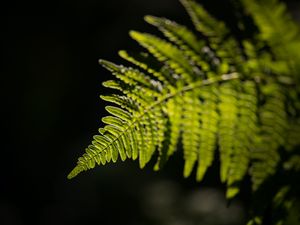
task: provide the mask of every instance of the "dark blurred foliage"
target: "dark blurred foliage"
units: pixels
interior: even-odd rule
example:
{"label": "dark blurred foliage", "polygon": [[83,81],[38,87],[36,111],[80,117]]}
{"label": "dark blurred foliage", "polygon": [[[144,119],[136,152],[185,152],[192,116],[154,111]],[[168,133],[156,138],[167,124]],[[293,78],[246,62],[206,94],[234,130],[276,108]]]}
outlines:
{"label": "dark blurred foliage", "polygon": [[[21,5],[11,5],[7,10],[8,16],[2,17],[1,46],[1,89],[4,102],[1,107],[2,117],[1,167],[0,194],[0,225],[71,224],[123,224],[168,224],[172,225],[207,224],[242,224],[245,219],[243,205],[247,205],[247,196],[241,195],[240,200],[233,201],[227,209],[223,193],[225,188],[218,182],[217,170],[211,170],[203,183],[199,184],[192,179],[183,179],[180,152],[172,158],[162,172],[153,172],[150,164],[145,170],[139,170],[137,162],[126,161],[89,171],[70,181],[65,178],[101,124],[100,118],[105,114],[103,102],[97,97],[107,91],[101,87],[101,82],[110,78],[110,74],[98,65],[98,59],[103,58],[122,63],[116,54],[119,49],[138,50],[138,46],[128,37],[128,31],[132,29],[153,32],[153,28],[143,23],[143,16],[147,14],[167,17],[190,26],[190,20],[177,0],[116,0],[104,1],[100,0],[70,1],[65,0],[49,4],[43,2],[30,8],[25,0]],[[200,1],[217,16],[228,21],[232,20],[228,1],[204,0]],[[299,19],[299,1],[287,1],[294,16]],[[44,12],[49,10],[49,14],[39,15]]]}

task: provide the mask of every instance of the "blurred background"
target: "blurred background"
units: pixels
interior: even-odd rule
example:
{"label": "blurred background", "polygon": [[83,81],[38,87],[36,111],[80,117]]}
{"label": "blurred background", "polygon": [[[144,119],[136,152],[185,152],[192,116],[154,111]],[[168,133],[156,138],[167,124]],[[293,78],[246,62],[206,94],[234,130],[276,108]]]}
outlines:
{"label": "blurred background", "polygon": [[[112,76],[98,65],[98,59],[103,58],[117,62],[124,63],[117,55],[117,51],[121,49],[139,50],[138,46],[129,37],[127,32],[131,29],[153,32],[153,28],[143,22],[143,16],[147,14],[166,17],[191,26],[189,19],[177,0],[112,0],[108,1],[96,0],[75,1],[62,0],[48,4],[44,1],[32,8],[25,2],[20,5],[11,4],[2,20],[1,63],[1,88],[4,105],[0,110],[5,114],[2,118],[2,133],[0,193],[0,225],[7,225],[70,225],[89,224],[130,225],[208,225],[245,224],[245,207],[248,203],[247,196],[242,194],[228,206],[224,196],[224,187],[219,183],[217,169],[211,169],[201,184],[195,182],[193,177],[185,180],[182,176],[183,164],[180,151],[170,160],[163,171],[153,172],[151,163],[143,170],[139,170],[137,162],[127,161],[96,168],[81,175],[70,181],[66,177],[101,124],[101,117],[105,116],[104,103],[98,96],[106,92],[100,84]],[[202,0],[202,3],[220,17],[229,20],[228,1]],[[295,19],[300,20],[300,3],[296,0],[286,1]]]}

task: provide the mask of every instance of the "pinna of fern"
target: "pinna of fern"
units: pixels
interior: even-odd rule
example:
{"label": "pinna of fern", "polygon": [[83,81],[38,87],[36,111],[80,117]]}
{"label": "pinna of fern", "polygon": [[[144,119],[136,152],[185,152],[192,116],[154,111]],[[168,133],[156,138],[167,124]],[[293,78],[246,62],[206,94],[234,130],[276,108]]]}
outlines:
{"label": "pinna of fern", "polygon": [[[281,160],[281,151],[292,158],[289,165],[300,163],[295,147],[300,144],[295,132],[300,131],[299,121],[299,77],[297,70],[300,64],[300,53],[294,50],[300,46],[298,29],[286,13],[284,5],[276,0],[269,0],[262,3],[258,1],[241,0],[246,14],[251,15],[259,31],[251,40],[237,40],[224,23],[214,18],[199,4],[191,0],[180,0],[191,18],[197,33],[180,24],[164,18],[146,16],[145,21],[159,29],[165,38],[146,33],[131,31],[130,36],[146,51],[133,54],[123,50],[118,53],[121,57],[129,62],[130,66],[119,65],[105,60],[99,60],[101,64],[114,75],[115,79],[104,82],[104,86],[116,90],[114,94],[100,96],[111,105],[105,107],[109,114],[101,119],[106,126],[99,129],[99,134],[94,136],[92,142],[67,178],[73,178],[83,171],[93,168],[97,165],[129,159],[138,160],[141,168],[145,167],[157,150],[158,156],[154,169],[158,171],[176,150],[180,139],[182,144],[184,162],[183,175],[188,178],[195,167],[197,181],[201,181],[214,161],[215,152],[217,148],[220,156],[220,180],[227,185],[227,198],[233,198],[239,191],[240,184],[247,174],[251,176],[253,192],[260,189],[264,182],[277,173],[284,163]],[[277,38],[280,36],[289,43],[283,43]],[[263,10],[270,6],[274,13]],[[287,26],[283,28],[279,20],[283,20]],[[259,223],[259,218],[250,223]],[[288,27],[291,31],[287,32]]]}

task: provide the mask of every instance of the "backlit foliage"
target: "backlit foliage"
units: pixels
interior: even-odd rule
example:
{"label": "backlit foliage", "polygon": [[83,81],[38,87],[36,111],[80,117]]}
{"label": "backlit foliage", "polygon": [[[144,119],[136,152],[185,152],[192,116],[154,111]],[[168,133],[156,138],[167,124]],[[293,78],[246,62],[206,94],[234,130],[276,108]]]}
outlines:
{"label": "backlit foliage", "polygon": [[[225,23],[214,18],[199,4],[191,0],[181,0],[195,27],[195,32],[182,25],[164,18],[145,16],[146,22],[158,28],[165,38],[146,33],[131,31],[130,36],[146,50],[137,54],[120,51],[119,55],[132,66],[118,65],[103,59],[99,62],[114,75],[115,79],[104,82],[103,86],[117,90],[114,94],[100,96],[104,100],[113,104],[105,107],[110,115],[103,118],[104,127],[99,129],[99,134],[94,136],[92,142],[67,178],[73,178],[83,171],[94,168],[96,164],[103,165],[112,161],[131,159],[138,160],[142,169],[158,151],[158,157],[154,169],[159,170],[178,148],[178,143],[182,144],[184,162],[183,175],[188,178],[195,168],[197,181],[201,181],[212,164],[217,151],[220,158],[220,180],[227,185],[227,198],[231,199],[239,192],[241,182],[247,177],[251,178],[253,196],[271,196],[264,202],[260,202],[259,208],[254,205],[249,214],[253,216],[248,224],[263,224],[263,215],[267,207],[271,207],[275,215],[288,209],[293,201],[292,194],[294,190],[287,179],[282,179],[299,173],[300,157],[296,148],[299,144],[300,118],[299,90],[300,72],[300,41],[298,28],[286,12],[285,5],[275,0],[241,0],[241,9],[245,16],[251,18],[257,29],[251,38],[241,39],[235,37]],[[248,24],[239,20],[240,33],[244,31]],[[283,217],[271,216],[274,223],[281,224]],[[276,183],[271,190],[267,188],[270,182]]]}

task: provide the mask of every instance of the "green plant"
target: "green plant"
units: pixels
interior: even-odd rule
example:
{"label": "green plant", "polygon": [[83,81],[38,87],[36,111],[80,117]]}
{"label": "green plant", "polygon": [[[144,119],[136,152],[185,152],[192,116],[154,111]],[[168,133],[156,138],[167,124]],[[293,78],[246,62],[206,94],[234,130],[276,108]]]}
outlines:
{"label": "green plant", "polygon": [[[296,184],[291,184],[292,180],[299,175],[300,156],[296,148],[300,143],[298,136],[300,132],[299,74],[300,68],[300,41],[298,28],[286,12],[285,5],[275,0],[242,0],[235,5],[245,13],[237,19],[241,35],[249,31],[247,19],[253,22],[257,30],[250,35],[237,38],[224,23],[211,16],[202,6],[191,0],[180,0],[191,18],[197,32],[197,35],[186,27],[164,18],[146,16],[145,20],[159,29],[167,39],[163,39],[150,34],[131,31],[129,35],[148,51],[137,54],[131,54],[120,50],[119,55],[132,64],[134,68],[115,64],[101,59],[100,63],[114,75],[116,79],[104,82],[103,86],[117,90],[115,94],[100,96],[103,100],[115,104],[105,108],[112,115],[101,118],[105,126],[99,129],[99,135],[94,136],[93,141],[67,178],[73,178],[81,172],[99,165],[117,161],[119,156],[123,162],[126,158],[138,159],[141,169],[148,163],[157,150],[159,154],[154,170],[159,170],[175,151],[180,140],[183,147],[183,155],[185,163],[183,173],[188,178],[196,165],[196,180],[201,181],[214,160],[215,150],[218,149],[220,157],[220,180],[227,185],[227,198],[231,200],[239,191],[240,184],[249,174],[252,182],[253,200],[250,224],[262,224],[266,210],[271,206],[272,212],[271,220],[281,225],[283,216],[279,216],[287,210],[295,199]],[[261,201],[255,203],[255,198]],[[267,187],[271,183],[273,187]]]}

